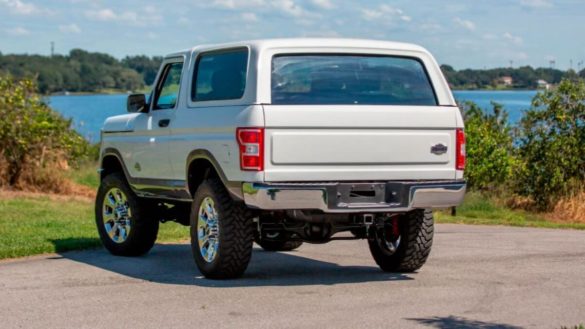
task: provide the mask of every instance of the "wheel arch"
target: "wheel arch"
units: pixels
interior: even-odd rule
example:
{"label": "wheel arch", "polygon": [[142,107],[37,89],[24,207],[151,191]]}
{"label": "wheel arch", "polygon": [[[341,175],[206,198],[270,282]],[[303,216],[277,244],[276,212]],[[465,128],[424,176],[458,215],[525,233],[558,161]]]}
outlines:
{"label": "wheel arch", "polygon": [[194,196],[195,192],[200,184],[207,178],[216,177],[220,179],[222,183],[233,197],[241,200],[243,197],[241,190],[241,182],[235,182],[229,181],[218,162],[210,151],[203,149],[197,149],[190,152],[187,158],[186,169],[186,174],[187,180],[186,184],[190,194]]}
{"label": "wheel arch", "polygon": [[101,180],[111,173],[121,172],[128,182],[128,173],[121,156],[117,149],[109,148],[104,150],[103,154],[100,161],[100,167],[99,171],[100,175],[100,180]]}

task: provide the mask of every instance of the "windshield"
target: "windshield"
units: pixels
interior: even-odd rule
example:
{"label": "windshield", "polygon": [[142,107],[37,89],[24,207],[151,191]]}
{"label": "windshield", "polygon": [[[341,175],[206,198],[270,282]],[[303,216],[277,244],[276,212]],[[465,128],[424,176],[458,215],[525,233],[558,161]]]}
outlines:
{"label": "windshield", "polygon": [[330,55],[308,54],[298,55],[280,55],[273,57],[272,64],[271,86],[272,104],[359,104],[382,105],[418,105],[433,106],[437,104],[433,89],[422,63],[416,59],[412,58],[389,56],[355,55]]}

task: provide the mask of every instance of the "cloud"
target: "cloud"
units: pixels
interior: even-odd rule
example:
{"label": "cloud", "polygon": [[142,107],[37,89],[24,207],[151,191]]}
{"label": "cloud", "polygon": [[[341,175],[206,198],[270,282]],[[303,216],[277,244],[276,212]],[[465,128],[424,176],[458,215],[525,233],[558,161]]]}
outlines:
{"label": "cloud", "polygon": [[39,8],[33,4],[21,1],[22,0],[0,0],[0,4],[8,8],[10,12],[22,15],[28,15],[37,14],[41,12]]}
{"label": "cloud", "polygon": [[263,0],[213,0],[212,5],[216,7],[220,7],[230,9],[235,9],[264,6],[267,3]]}
{"label": "cloud", "polygon": [[487,33],[482,36],[483,39],[491,41],[498,40],[501,42],[503,40],[511,43],[516,45],[520,45],[523,44],[523,40],[521,37],[514,35],[509,32],[505,32],[501,34]]}
{"label": "cloud", "polygon": [[455,19],[454,17],[454,22],[461,27],[470,31],[474,31],[476,28],[475,24],[472,21],[459,18],[460,17],[456,17]]}
{"label": "cloud", "polygon": [[257,22],[258,20],[258,18],[255,13],[249,12],[245,12],[241,14],[241,17],[244,21],[249,22]]}
{"label": "cloud", "polygon": [[100,21],[112,21],[117,19],[118,17],[114,12],[114,11],[108,8],[104,9],[102,9],[94,11],[86,11],[86,13],[85,14],[87,18]]}
{"label": "cloud", "polygon": [[73,23],[72,24],[64,25],[59,25],[59,31],[63,33],[70,33],[77,34],[81,33],[81,30],[78,25],[77,25]]}
{"label": "cloud", "polygon": [[[316,18],[321,16],[315,12],[307,11],[305,8],[298,4],[296,0],[218,0],[214,0],[211,4],[213,7],[232,10],[251,9],[262,11],[266,11],[271,9],[275,9],[280,12],[292,17],[305,19],[310,18]],[[322,6],[327,6],[331,4],[329,0],[315,0],[314,3],[318,2]]]}
{"label": "cloud", "polygon": [[89,10],[85,12],[85,16],[89,19],[97,21],[116,21],[127,25],[140,26],[144,26],[161,23],[163,17],[156,13],[156,8],[147,5],[140,14],[134,11],[126,11],[119,13],[114,12],[112,9],[106,8],[95,10]]}
{"label": "cloud", "polygon": [[537,8],[552,7],[552,3],[547,0],[520,0],[520,4],[523,6],[528,7]]}
{"label": "cloud", "polygon": [[287,14],[296,17],[300,17],[307,13],[306,12],[303,7],[299,6],[300,5],[296,4],[294,0],[273,0],[272,5],[279,10]]}
{"label": "cloud", "polygon": [[401,9],[397,8],[384,4],[383,4],[378,7],[373,9],[362,9],[362,16],[364,19],[372,21],[373,20],[383,19],[386,20],[394,18],[397,18],[402,21],[407,22],[411,21],[411,17],[405,14]]}
{"label": "cloud", "polygon": [[517,45],[519,45],[523,43],[523,39],[521,37],[510,34],[512,33],[506,32],[503,34],[503,38]]}
{"label": "cloud", "polygon": [[31,32],[22,27],[15,27],[13,28],[5,29],[5,32],[10,35],[15,36],[23,36],[31,34],[29,33]]}
{"label": "cloud", "polygon": [[311,1],[314,5],[323,9],[332,9],[335,7],[331,1],[332,0],[311,0]]}

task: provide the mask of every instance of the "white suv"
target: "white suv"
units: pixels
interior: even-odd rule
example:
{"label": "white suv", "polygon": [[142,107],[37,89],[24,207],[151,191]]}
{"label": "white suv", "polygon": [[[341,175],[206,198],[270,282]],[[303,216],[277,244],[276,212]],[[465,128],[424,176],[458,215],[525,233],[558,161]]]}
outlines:
{"label": "white suv", "polygon": [[128,96],[128,114],[108,118],[103,126],[101,144],[101,183],[96,202],[96,223],[103,244],[112,254],[129,256],[145,254],[156,241],[159,222],[174,221],[190,226],[193,256],[201,272],[209,278],[232,278],[243,274],[250,260],[254,241],[267,250],[280,251],[296,249],[304,242],[321,243],[336,239],[367,239],[375,261],[385,271],[414,271],[421,267],[429,255],[433,234],[432,209],[459,205],[464,195],[465,140],[462,117],[437,63],[425,49],[411,44],[364,40],[332,39],[277,39],[201,46],[165,56],[148,102],[142,94]]}

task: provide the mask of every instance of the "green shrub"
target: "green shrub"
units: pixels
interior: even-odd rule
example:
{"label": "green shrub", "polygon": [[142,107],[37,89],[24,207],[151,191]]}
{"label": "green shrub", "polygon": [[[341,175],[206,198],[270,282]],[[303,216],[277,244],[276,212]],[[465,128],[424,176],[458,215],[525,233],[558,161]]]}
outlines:
{"label": "green shrub", "polygon": [[505,184],[510,177],[514,163],[513,150],[513,140],[510,127],[508,123],[508,115],[501,105],[493,103],[493,107],[490,113],[485,112],[475,104],[471,102],[460,104],[462,110],[465,122],[466,144],[467,160],[465,174],[470,189],[483,190],[487,190],[496,188]]}
{"label": "green shrub", "polygon": [[549,210],[559,198],[566,196],[582,187],[585,180],[585,81],[563,80],[555,90],[542,92],[536,95],[533,100],[531,109],[527,111],[521,121],[518,131],[518,153],[520,161],[517,170],[516,191],[522,195],[531,196],[539,210]]}
{"label": "green shrub", "polygon": [[0,76],[0,140],[0,183],[18,187],[22,187],[37,182],[43,182],[50,185],[54,181],[47,177],[37,177],[41,174],[46,175],[58,175],[60,171],[78,160],[86,158],[91,147],[86,140],[71,128],[71,121],[64,118],[45,104],[36,92],[35,82],[26,79],[18,81],[9,76]]}

